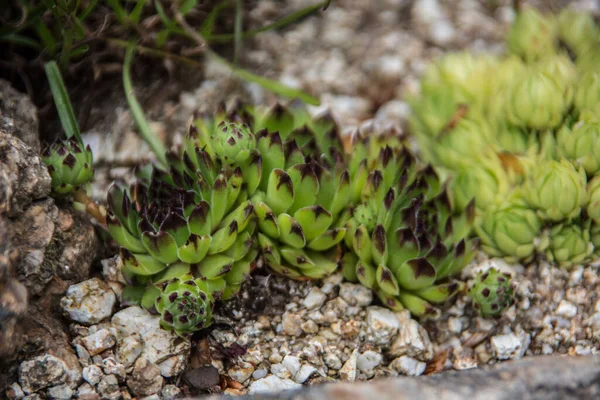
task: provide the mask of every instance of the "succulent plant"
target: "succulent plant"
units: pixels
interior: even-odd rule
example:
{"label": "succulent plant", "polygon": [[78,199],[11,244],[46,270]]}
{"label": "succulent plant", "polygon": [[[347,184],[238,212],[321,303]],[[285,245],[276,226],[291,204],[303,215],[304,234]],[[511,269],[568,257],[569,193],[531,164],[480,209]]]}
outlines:
{"label": "succulent plant", "polygon": [[589,72],[583,75],[579,81],[576,88],[573,101],[576,108],[581,112],[587,110],[596,111],[600,104],[600,73],[597,69],[592,72]]}
{"label": "succulent plant", "polygon": [[575,264],[582,263],[587,260],[594,250],[594,246],[591,240],[588,224],[581,225],[572,223],[570,224],[559,224],[553,227],[549,233],[549,245],[546,251],[548,259],[555,262],[564,267],[569,267]]}
{"label": "succulent plant", "polygon": [[69,139],[57,141],[46,148],[42,153],[42,158],[47,167],[52,179],[51,185],[53,194],[58,195],[65,195],[72,194],[91,181],[94,175],[93,164],[93,156],[89,146],[84,147],[73,137]]}
{"label": "succulent plant", "polygon": [[557,136],[557,143],[560,155],[570,160],[576,165],[583,167],[589,177],[600,171],[600,123],[596,122],[580,121],[571,128],[565,124],[559,130]]}
{"label": "succulent plant", "polygon": [[471,284],[468,290],[468,296],[472,299],[473,307],[484,317],[494,317],[498,316],[512,304],[514,299],[514,293],[511,281],[511,275],[501,272],[497,269],[493,267],[485,271],[480,271]]}
{"label": "succulent plant", "polygon": [[587,13],[578,12],[570,8],[564,8],[558,16],[558,33],[561,40],[571,49],[579,55],[586,53],[596,44],[600,41],[600,29],[596,24],[591,14]]}
{"label": "succulent plant", "polygon": [[[266,112],[237,104],[228,114],[221,110],[214,119],[206,116],[197,120],[187,145],[188,153],[192,147],[203,156],[196,159],[210,159],[211,163],[229,168],[240,167],[244,176],[245,191],[254,207],[257,218],[257,240],[265,261],[276,272],[296,279],[316,279],[324,277],[335,270],[341,253],[337,246],[344,238],[345,228],[333,225],[340,213],[350,201],[349,193],[352,187],[342,161],[343,147],[334,122],[328,115],[313,121],[303,110],[291,109],[278,105]],[[192,164],[200,165],[191,157]]]}
{"label": "succulent plant", "polygon": [[560,124],[569,104],[569,99],[566,92],[565,85],[560,83],[557,78],[542,71],[530,70],[522,80],[514,83],[509,92],[507,100],[505,104],[507,118],[509,122],[517,126],[540,130],[549,128],[553,128]]}
{"label": "succulent plant", "polygon": [[587,213],[589,217],[593,220],[595,224],[600,225],[600,175],[595,177],[588,181],[587,187],[587,191],[589,198],[589,202],[587,206]]}
{"label": "succulent plant", "polygon": [[[529,204],[537,209],[539,214],[542,218],[557,221],[573,218],[579,216],[581,209],[587,202],[588,198],[586,190],[586,177],[582,168],[578,170],[570,163],[564,159],[560,161],[549,160],[539,163],[531,174],[531,178],[529,184],[526,188],[526,197]],[[564,195],[568,192],[568,196]]]}
{"label": "succulent plant", "polygon": [[548,54],[552,54],[556,51],[557,43],[557,39],[556,34],[557,30],[556,23],[553,18],[543,15],[533,8],[527,7],[519,11],[515,20],[508,33],[507,40],[507,48],[514,54],[518,55],[527,61],[532,61],[543,57]]}
{"label": "succulent plant", "polygon": [[521,260],[531,260],[538,245],[542,223],[540,219],[533,210],[520,206],[511,206],[488,211],[484,217],[480,225],[475,227],[477,233],[482,243],[482,247],[488,254],[498,257],[504,257],[509,260],[514,261]]}
{"label": "succulent plant", "polygon": [[[396,310],[407,308],[415,316],[431,316],[437,313],[432,304],[443,303],[461,289],[461,284],[451,279],[456,274],[470,261],[474,254],[472,250],[476,242],[466,240],[474,215],[474,203],[469,205],[465,214],[453,216],[450,211],[450,201],[446,190],[442,187],[434,170],[430,167],[418,167],[414,158],[407,149],[386,147],[381,150],[378,158],[369,162],[366,158],[359,165],[369,165],[368,174],[361,173],[365,182],[359,195],[360,201],[345,217],[347,231],[345,243],[352,251],[345,253],[341,263],[347,279],[358,281],[375,291],[385,305]],[[356,164],[360,159],[358,155],[371,153],[360,148],[369,146],[369,140],[360,144],[355,141],[356,151],[353,155],[353,160]],[[356,169],[350,166],[351,176]]]}

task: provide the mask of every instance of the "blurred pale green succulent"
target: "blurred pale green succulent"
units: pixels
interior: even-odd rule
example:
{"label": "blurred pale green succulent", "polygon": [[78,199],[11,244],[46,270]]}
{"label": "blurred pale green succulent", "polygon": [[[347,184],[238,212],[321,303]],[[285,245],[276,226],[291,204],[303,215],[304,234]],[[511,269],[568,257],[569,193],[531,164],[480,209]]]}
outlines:
{"label": "blurred pale green succulent", "polygon": [[451,180],[449,188],[452,195],[454,209],[459,212],[464,211],[474,197],[476,200],[476,205],[479,210],[486,210],[505,201],[509,191],[510,187],[509,177],[498,159],[490,157],[479,162],[475,162],[469,167],[458,171],[455,177]]}
{"label": "blurred pale green succulent", "polygon": [[572,223],[570,224],[560,224],[552,228],[549,233],[549,245],[546,251],[548,259],[555,262],[564,267],[567,267],[587,261],[594,250],[594,246],[591,240],[589,228],[583,224],[581,225]]}
{"label": "blurred pale green succulent", "polygon": [[412,129],[415,134],[423,137],[423,140],[434,140],[440,133],[450,122],[458,110],[460,103],[456,98],[454,90],[450,86],[440,85],[427,88],[423,88],[422,93],[418,96],[409,97],[408,101],[411,107],[412,111],[409,121]]}
{"label": "blurred pale green succulent", "polygon": [[529,204],[536,209],[539,215],[544,219],[555,221],[575,218],[579,216],[581,209],[587,202],[588,198],[586,190],[586,177],[582,167],[578,170],[566,159],[559,161],[549,160],[540,162],[531,173],[529,181],[526,186],[526,198]]}
{"label": "blurred pale green succulent", "polygon": [[544,129],[553,128],[560,124],[569,105],[570,101],[565,90],[565,85],[558,82],[556,77],[552,76],[545,72],[538,71],[531,69],[522,80],[515,83],[509,90],[507,102],[505,103],[506,111],[506,116],[509,122],[517,126],[540,130]]}
{"label": "blurred pale green succulent", "polygon": [[597,112],[600,105],[600,71],[596,70],[597,71],[585,73],[578,82],[576,88],[574,98],[574,106],[581,112],[588,110]]}
{"label": "blurred pale green succulent", "polygon": [[571,129],[566,123],[561,127],[557,134],[557,139],[558,151],[561,156],[568,159],[578,166],[582,166],[590,177],[600,170],[600,122],[579,121]]}
{"label": "blurred pale green succulent", "polygon": [[540,235],[542,226],[542,222],[536,214],[536,212],[528,208],[514,205],[495,210],[490,211],[486,214],[481,223],[475,227],[477,233],[482,243],[482,248],[489,254],[496,257],[503,257],[510,261],[515,261],[522,260],[527,261],[531,260],[540,244]]}
{"label": "blurred pale green succulent", "polygon": [[534,68],[542,72],[555,79],[555,80],[562,88],[564,95],[569,102],[573,95],[573,87],[577,77],[577,70],[574,63],[571,60],[566,54],[561,53],[556,55],[550,55],[542,59],[535,64]]}
{"label": "blurred pale green succulent", "polygon": [[589,197],[589,201],[587,207],[587,213],[590,218],[595,222],[593,223],[600,225],[600,175],[595,177],[588,181],[587,186],[587,192]]}
{"label": "blurred pale green succulent", "polygon": [[598,26],[595,22],[593,16],[589,13],[577,11],[571,8],[565,8],[558,14],[558,27],[560,39],[565,43],[578,55],[584,54],[600,41],[600,30]]}
{"label": "blurred pale green succulent", "polygon": [[93,156],[89,146],[84,147],[73,136],[71,139],[56,141],[42,152],[42,159],[47,167],[52,179],[51,187],[54,195],[62,196],[74,193],[92,180],[94,175],[93,162]]}
{"label": "blurred pale green succulent", "polygon": [[468,291],[468,295],[472,300],[474,308],[484,317],[495,317],[500,315],[514,302],[514,292],[511,281],[511,275],[502,273],[494,267],[479,273],[471,284]]}
{"label": "blurred pale green succulent", "polygon": [[507,46],[510,52],[519,56],[528,61],[536,60],[550,54],[555,53],[557,46],[557,28],[555,19],[549,15],[544,15],[535,9],[530,7],[523,7],[517,14],[516,18],[509,31],[507,37]]}
{"label": "blurred pale green succulent", "polygon": [[493,150],[492,141],[492,129],[486,121],[480,118],[462,118],[452,128],[440,133],[435,140],[436,144],[434,148],[435,164],[450,168],[467,168],[473,165],[473,160],[486,156],[484,155]]}

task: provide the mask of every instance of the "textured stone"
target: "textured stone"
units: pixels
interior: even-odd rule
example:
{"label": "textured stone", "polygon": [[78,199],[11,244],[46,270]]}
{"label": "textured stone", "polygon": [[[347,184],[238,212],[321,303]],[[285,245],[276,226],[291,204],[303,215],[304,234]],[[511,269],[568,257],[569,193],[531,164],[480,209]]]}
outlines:
{"label": "textured stone", "polygon": [[104,375],[97,387],[98,392],[102,399],[106,399],[113,400],[120,399],[122,395],[120,389],[117,378],[113,375]]}
{"label": "textured stone", "polygon": [[66,315],[73,320],[85,325],[90,325],[95,324],[111,316],[116,302],[116,298],[113,292],[106,283],[96,278],[93,278],[69,287],[65,296],[61,300],[61,306]]}
{"label": "textured stone", "polygon": [[390,362],[390,367],[398,372],[403,375],[412,376],[418,376],[422,374],[425,370],[426,364],[415,359],[407,356],[402,356]]}
{"label": "textured stone", "polygon": [[410,318],[410,313],[399,313],[400,327],[398,335],[392,344],[389,352],[394,357],[399,357],[403,355],[415,358],[420,361],[430,361],[433,357],[433,347],[426,330],[414,320]]}
{"label": "textured stone", "polygon": [[243,383],[251,377],[254,371],[254,367],[250,363],[246,362],[241,363],[237,364],[228,370],[228,373],[231,378],[238,382]]}
{"label": "textured stone", "polygon": [[370,305],[372,301],[373,297],[372,290],[362,285],[358,284],[346,283],[342,283],[340,286],[340,290],[339,295],[351,306],[355,306],[364,307]]}
{"label": "textured stone", "polygon": [[22,388],[25,393],[30,394],[36,392],[41,389],[63,383],[66,381],[67,376],[66,372],[67,368],[64,362],[60,359],[51,355],[43,355],[35,358],[31,360],[25,361],[19,366],[19,381]]}
{"label": "textured stone", "polygon": [[102,370],[98,366],[94,365],[92,365],[85,367],[82,371],[82,375],[83,379],[91,385],[94,386],[98,384],[103,376]]}
{"label": "textured stone", "polygon": [[131,375],[127,380],[127,385],[136,396],[148,396],[156,393],[161,390],[163,383],[163,377],[161,376],[159,367],[144,358],[139,358],[135,363],[133,371]]}
{"label": "textured stone", "polygon": [[398,319],[394,313],[388,309],[378,306],[375,306],[367,308],[367,324],[368,328],[367,333],[367,340],[378,345],[389,345],[397,333],[400,326]]}
{"label": "textured stone", "polygon": [[303,301],[303,306],[310,310],[320,308],[326,300],[327,296],[317,287],[313,287],[309,293]]}
{"label": "textured stone", "polygon": [[88,351],[91,356],[97,355],[108,349],[112,348],[116,343],[116,338],[108,329],[102,329],[91,335],[82,338],[82,343]]}
{"label": "textured stone", "polygon": [[59,400],[70,400],[72,397],[73,391],[68,385],[64,384],[63,385],[55,386],[48,389],[47,392],[49,398]]}
{"label": "textured stone", "polygon": [[301,385],[289,379],[282,379],[273,375],[258,380],[253,382],[249,387],[249,394],[259,394],[278,393],[283,391],[288,390],[296,389],[301,387]]}
{"label": "textured stone", "polygon": [[[565,356],[538,356],[502,363],[489,367],[460,371],[449,371],[429,376],[411,377],[403,377],[370,382],[344,383],[311,387],[298,391],[270,394],[262,393],[257,396],[249,396],[247,400],[260,399],[299,400],[303,399],[320,400],[342,400],[346,399],[361,400],[383,399],[406,400],[418,399],[425,400],[455,400],[474,399],[497,400],[520,399],[596,399],[600,393],[600,359],[596,356],[569,357]],[[206,399],[211,400],[223,399],[220,394]],[[278,390],[286,389],[278,386]]]}
{"label": "textured stone", "polygon": [[353,382],[356,378],[357,372],[357,367],[358,349],[355,349],[349,358],[344,364],[340,370],[339,370],[338,374],[341,380]]}
{"label": "textured stone", "polygon": [[18,91],[12,87],[8,81],[0,79],[0,129],[10,135],[17,137],[30,147],[36,152],[40,152],[39,134],[38,132],[39,124],[36,107],[27,95]]}

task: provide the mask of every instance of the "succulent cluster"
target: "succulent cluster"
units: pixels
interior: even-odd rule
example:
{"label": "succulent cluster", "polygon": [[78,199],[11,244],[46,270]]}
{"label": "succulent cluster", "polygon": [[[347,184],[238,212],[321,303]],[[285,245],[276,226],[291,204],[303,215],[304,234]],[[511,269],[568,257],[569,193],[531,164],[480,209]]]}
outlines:
{"label": "succulent cluster", "polygon": [[42,158],[47,167],[52,180],[51,186],[53,195],[58,196],[64,196],[75,192],[87,184],[92,180],[94,174],[93,165],[93,158],[91,150],[89,146],[84,147],[74,137],[69,139],[57,141],[45,148],[42,153]]}
{"label": "succulent cluster", "polygon": [[493,317],[499,315],[512,304],[514,293],[509,274],[502,273],[497,269],[493,267],[486,271],[481,271],[475,278],[468,290],[468,295],[472,300],[473,306],[483,317]]}
{"label": "succulent cluster", "polygon": [[468,202],[463,213],[452,214],[447,190],[432,167],[419,164],[396,135],[367,136],[356,134],[351,155],[345,152],[334,120],[328,114],[313,120],[305,109],[276,106],[267,110],[236,104],[227,111],[224,106],[213,115],[200,115],[196,117],[179,152],[167,154],[169,169],[162,170],[155,167],[143,171],[130,187],[115,183],[109,190],[107,223],[110,234],[121,246],[122,271],[130,286],[124,290],[125,301],[140,303],[148,311],[160,313],[163,327],[184,335],[211,323],[213,301],[234,295],[258,259],[277,273],[296,279],[321,279],[332,273],[341,265],[347,278],[359,281],[375,291],[386,305],[395,309],[407,308],[417,316],[435,315],[434,304],[443,303],[464,286],[452,279],[472,258],[475,241],[467,240],[475,212],[473,201]]}
{"label": "succulent cluster", "polygon": [[441,174],[450,178],[450,187],[453,209],[460,212],[474,196],[477,204],[476,230],[485,251],[492,255],[526,262],[541,254],[563,266],[589,261],[598,250],[600,192],[597,188],[600,169],[600,29],[590,15],[566,9],[557,16],[544,15],[531,8],[522,8],[507,37],[507,54],[498,56],[458,53],[445,56],[427,70],[421,81],[421,94],[410,99],[413,112],[411,128],[418,139],[424,159],[437,167]]}

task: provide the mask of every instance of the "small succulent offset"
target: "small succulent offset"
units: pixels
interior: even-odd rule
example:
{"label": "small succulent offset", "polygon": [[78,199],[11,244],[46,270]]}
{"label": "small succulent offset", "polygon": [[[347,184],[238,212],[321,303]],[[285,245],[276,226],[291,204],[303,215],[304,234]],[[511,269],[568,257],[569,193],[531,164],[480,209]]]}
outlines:
{"label": "small succulent offset", "polygon": [[502,273],[497,269],[493,267],[487,270],[479,272],[470,286],[468,290],[468,295],[472,300],[474,309],[478,311],[483,317],[494,317],[498,316],[505,310],[512,305],[514,298],[514,291],[512,286],[510,274]]}
{"label": "small succulent offset", "polygon": [[[430,162],[451,179],[449,187],[455,210],[461,210],[474,195],[477,205],[476,232],[482,241],[483,249],[491,255],[527,262],[543,256],[564,267],[591,261],[593,255],[599,253],[600,212],[597,177],[600,170],[600,45],[600,28],[591,15],[566,9],[556,18],[525,7],[520,10],[507,38],[508,53],[503,56],[453,54],[446,56],[431,66],[422,79],[421,95],[410,100],[414,113],[410,122],[425,161]],[[469,82],[479,76],[496,76],[495,80],[476,78],[481,87],[466,94],[464,71],[470,71]],[[449,94],[444,101],[432,102],[428,99],[437,93]]]}
{"label": "small succulent offset", "polygon": [[85,147],[73,137],[69,139],[56,141],[43,150],[42,155],[43,162],[45,163],[52,179],[52,193],[57,196],[63,196],[71,194],[77,191],[91,181],[94,175],[93,162],[93,156],[89,146]]}

